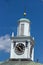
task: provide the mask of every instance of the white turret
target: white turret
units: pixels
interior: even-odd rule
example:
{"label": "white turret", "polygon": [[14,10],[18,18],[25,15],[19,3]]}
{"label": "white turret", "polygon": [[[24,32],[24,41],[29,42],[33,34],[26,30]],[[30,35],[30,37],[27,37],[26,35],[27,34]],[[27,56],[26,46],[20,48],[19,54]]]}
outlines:
{"label": "white turret", "polygon": [[[17,35],[18,36],[14,36],[14,31],[12,34],[11,41],[12,39],[11,46],[10,59],[15,60],[19,60],[17,59],[24,60],[32,60],[33,62],[34,58],[34,37],[32,38],[30,34],[30,20],[26,18],[22,18],[18,20]],[[26,16],[26,12],[24,12],[24,16]]]}
{"label": "white turret", "polygon": [[17,35],[18,36],[30,36],[30,20],[25,18],[21,18],[22,19],[19,19],[18,23],[18,27],[17,30],[18,28]]}

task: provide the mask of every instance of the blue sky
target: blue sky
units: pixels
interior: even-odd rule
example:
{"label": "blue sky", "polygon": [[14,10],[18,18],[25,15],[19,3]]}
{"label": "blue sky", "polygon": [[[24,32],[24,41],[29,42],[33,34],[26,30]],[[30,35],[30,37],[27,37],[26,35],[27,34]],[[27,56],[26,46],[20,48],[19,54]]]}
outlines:
{"label": "blue sky", "polygon": [[[31,23],[31,35],[34,36],[35,40],[35,46],[34,44],[35,52],[34,58],[35,56],[34,60],[35,59],[34,61],[36,62],[38,58],[39,60],[40,61],[38,62],[43,63],[43,0],[0,0],[0,61],[4,61],[9,58],[10,54],[8,51],[6,51],[9,47],[10,45],[9,43],[8,45],[6,44],[10,42],[8,42],[9,37],[10,37],[12,32],[14,32],[16,36],[17,29],[17,25],[18,21],[17,23],[18,19],[25,17],[23,15],[25,7],[26,7],[26,11],[27,13],[26,18],[30,19]],[[7,47],[7,49],[5,48]],[[6,40],[7,40],[7,41],[6,42]],[[3,44],[3,42],[4,42],[4,43]],[[3,49],[2,50],[2,48],[3,48]],[[6,50],[5,50],[5,49],[6,49]]]}

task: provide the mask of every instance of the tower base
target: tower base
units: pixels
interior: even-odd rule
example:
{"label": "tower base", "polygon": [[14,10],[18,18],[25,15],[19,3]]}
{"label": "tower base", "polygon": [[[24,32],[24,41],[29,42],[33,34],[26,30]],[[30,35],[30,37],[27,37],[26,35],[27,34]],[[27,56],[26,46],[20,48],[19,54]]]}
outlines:
{"label": "tower base", "polygon": [[31,61],[33,60],[27,59],[8,59],[11,61]]}

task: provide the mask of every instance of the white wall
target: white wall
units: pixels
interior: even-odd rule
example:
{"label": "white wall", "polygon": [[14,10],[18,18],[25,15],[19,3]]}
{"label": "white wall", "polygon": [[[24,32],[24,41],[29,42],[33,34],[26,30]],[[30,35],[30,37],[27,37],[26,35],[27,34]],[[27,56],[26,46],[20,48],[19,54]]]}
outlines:
{"label": "white wall", "polygon": [[[15,52],[15,48],[13,47],[13,43],[11,43],[11,50],[10,55],[10,59],[19,59],[17,58],[25,59],[29,59],[30,57],[30,45],[29,47],[30,44],[29,42],[28,48],[25,47],[25,49],[24,54],[20,55],[17,55]],[[21,42],[24,44],[25,45],[25,42]],[[19,42],[15,43],[18,44],[18,43]]]}

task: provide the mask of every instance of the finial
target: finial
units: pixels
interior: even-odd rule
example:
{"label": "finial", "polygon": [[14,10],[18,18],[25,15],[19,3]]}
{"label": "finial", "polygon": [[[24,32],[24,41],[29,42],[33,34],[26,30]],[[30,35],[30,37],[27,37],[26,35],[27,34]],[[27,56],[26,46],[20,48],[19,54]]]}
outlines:
{"label": "finial", "polygon": [[26,12],[24,12],[24,16],[26,16]]}
{"label": "finial", "polygon": [[33,39],[34,41],[34,36]]}
{"label": "finial", "polygon": [[12,32],[12,37],[14,37],[14,32]]}
{"label": "finial", "polygon": [[24,11],[24,16],[26,16],[26,7]]}

